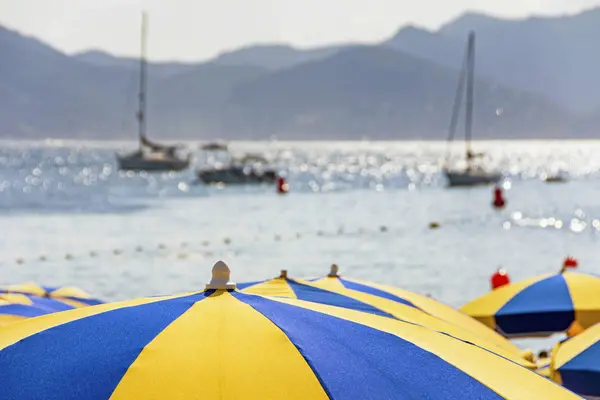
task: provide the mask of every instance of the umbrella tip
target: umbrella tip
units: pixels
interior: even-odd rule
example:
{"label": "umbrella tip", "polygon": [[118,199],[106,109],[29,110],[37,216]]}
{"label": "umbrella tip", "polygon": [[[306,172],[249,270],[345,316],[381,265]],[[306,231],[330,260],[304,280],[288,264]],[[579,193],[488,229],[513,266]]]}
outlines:
{"label": "umbrella tip", "polygon": [[288,271],[286,270],[281,270],[279,278],[287,278],[288,276]]}
{"label": "umbrella tip", "polygon": [[210,282],[206,284],[206,289],[228,290],[232,289],[236,289],[236,284],[230,281],[230,269],[227,264],[223,261],[219,261],[214,264],[212,271],[212,278]]}
{"label": "umbrella tip", "polygon": [[340,276],[338,274],[339,268],[336,264],[332,264],[331,267],[330,272],[328,275],[328,277],[336,277]]}

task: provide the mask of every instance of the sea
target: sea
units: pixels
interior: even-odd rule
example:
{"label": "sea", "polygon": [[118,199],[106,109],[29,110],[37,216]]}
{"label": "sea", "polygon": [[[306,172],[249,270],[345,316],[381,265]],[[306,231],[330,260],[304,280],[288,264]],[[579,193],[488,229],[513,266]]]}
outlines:
{"label": "sea", "polygon": [[[273,186],[237,187],[207,186],[197,180],[195,171],[208,159],[198,150],[193,168],[181,173],[138,173],[117,171],[115,154],[136,148],[136,143],[62,141],[48,140],[36,142],[0,141],[0,285],[33,281],[46,286],[78,286],[98,298],[110,301],[204,289],[215,261],[224,260],[230,266],[232,281],[241,282],[273,278],[285,269],[292,278],[325,276],[334,262],[342,275],[392,285],[426,294],[457,307],[489,291],[489,276],[502,265],[514,281],[540,274],[557,272],[566,256],[576,257],[582,271],[600,273],[600,141],[509,141],[475,142],[474,150],[485,152],[484,165],[504,172],[505,210],[492,209],[492,187],[448,188],[442,172],[443,163],[460,164],[465,144],[437,142],[230,142],[233,154],[258,153],[265,155],[288,181],[290,193],[278,196]],[[566,183],[544,183],[543,176],[559,173],[569,176]],[[543,349],[549,342],[536,340],[524,346]],[[191,149],[198,149],[198,143],[186,143]]]}

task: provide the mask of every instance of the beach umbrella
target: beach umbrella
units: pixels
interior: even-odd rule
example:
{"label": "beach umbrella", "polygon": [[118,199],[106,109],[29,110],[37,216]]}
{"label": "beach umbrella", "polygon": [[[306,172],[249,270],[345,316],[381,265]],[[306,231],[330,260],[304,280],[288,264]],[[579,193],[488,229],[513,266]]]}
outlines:
{"label": "beach umbrella", "polygon": [[359,280],[340,275],[338,266],[333,264],[328,275],[320,278],[310,279],[311,283],[319,287],[330,290],[344,290],[347,295],[365,297],[365,295],[376,296],[394,302],[411,306],[451,324],[458,326],[514,353],[520,353],[522,357],[533,363],[533,354],[530,350],[523,351],[496,332],[462,312],[430,297],[406,290],[387,285]]}
{"label": "beach umbrella", "polygon": [[0,327],[29,318],[45,315],[53,312],[45,309],[30,305],[10,302],[0,298]]}
{"label": "beach umbrella", "polygon": [[550,381],[485,349],[418,325],[347,309],[290,299],[258,296],[239,292],[229,280],[229,268],[219,261],[213,268],[213,278],[203,291],[172,296],[148,298],[89,307],[40,317],[3,327],[0,337],[0,384],[3,398],[26,400],[31,399],[203,399],[471,399],[530,399],[535,398],[574,399],[579,397]]}
{"label": "beach umbrella", "polygon": [[461,310],[493,329],[508,337],[543,337],[562,332],[580,331],[589,327],[600,321],[600,277],[589,274],[567,271],[557,274],[549,274],[536,277],[503,286],[484,295],[463,306]]}
{"label": "beach umbrella", "polygon": [[79,288],[71,286],[55,287],[51,287],[41,286],[32,282],[27,283],[12,285],[0,289],[0,292],[29,294],[44,297],[52,298],[77,308],[93,305],[103,304],[105,302],[93,298],[86,292]]}
{"label": "beach umbrella", "polygon": [[577,393],[587,396],[593,396],[600,397],[600,323],[578,335],[567,339],[556,345],[552,352],[552,356],[550,366],[550,378]]}
{"label": "beach umbrella", "polygon": [[18,304],[32,306],[48,312],[57,312],[69,310],[76,308],[71,305],[67,304],[55,299],[36,296],[19,293],[0,293],[0,300],[2,300],[14,304]]}
{"label": "beach umbrella", "polygon": [[367,313],[410,322],[425,326],[440,332],[446,333],[464,340],[473,342],[531,369],[535,369],[536,365],[532,362],[532,358],[526,359],[523,355],[521,350],[501,336],[481,325],[482,329],[492,333],[487,337],[483,337],[472,331],[427,314],[412,304],[400,302],[366,293],[337,288],[331,289],[325,289],[307,281],[289,278],[286,271],[282,271],[282,274],[278,277],[264,281],[237,284],[242,292],[254,294],[290,298],[322,304],[346,308]]}

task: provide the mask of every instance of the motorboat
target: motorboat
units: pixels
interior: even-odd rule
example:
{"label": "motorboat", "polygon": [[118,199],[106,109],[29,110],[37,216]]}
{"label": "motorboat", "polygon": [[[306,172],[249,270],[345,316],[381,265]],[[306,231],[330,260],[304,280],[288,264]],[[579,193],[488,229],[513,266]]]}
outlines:
{"label": "motorboat", "polygon": [[242,157],[238,158],[231,157],[227,147],[221,146],[206,145],[202,148],[207,151],[219,151],[225,153],[227,157],[226,162],[218,162],[211,166],[199,169],[197,173],[199,179],[207,184],[241,185],[244,184],[273,184],[277,181],[278,174],[274,168],[270,166],[268,161],[263,156],[255,154],[247,154]]}

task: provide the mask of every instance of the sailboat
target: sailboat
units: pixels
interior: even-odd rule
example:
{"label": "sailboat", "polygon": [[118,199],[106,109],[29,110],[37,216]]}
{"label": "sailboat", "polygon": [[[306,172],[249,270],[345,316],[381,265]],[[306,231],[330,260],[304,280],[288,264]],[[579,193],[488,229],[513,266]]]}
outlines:
{"label": "sailboat", "polygon": [[147,138],[146,131],[146,100],[147,72],[146,49],[147,16],[143,12],[142,17],[141,46],[139,98],[138,96],[139,106],[137,117],[138,124],[139,146],[138,150],[128,154],[122,155],[117,154],[117,160],[120,170],[147,171],[180,171],[189,167],[191,154],[180,154],[181,149],[177,146],[171,146],[159,144],[151,141]]}
{"label": "sailboat", "polygon": [[461,106],[466,74],[466,119],[465,123],[466,169],[453,169],[447,166],[449,157],[446,158],[446,165],[443,171],[448,180],[450,186],[472,186],[497,183],[502,177],[502,173],[485,171],[475,160],[480,159],[484,154],[473,152],[471,146],[473,110],[474,75],[475,64],[475,34],[472,30],[469,34],[467,48],[460,76],[454,104],[448,139],[449,143],[453,140]]}

